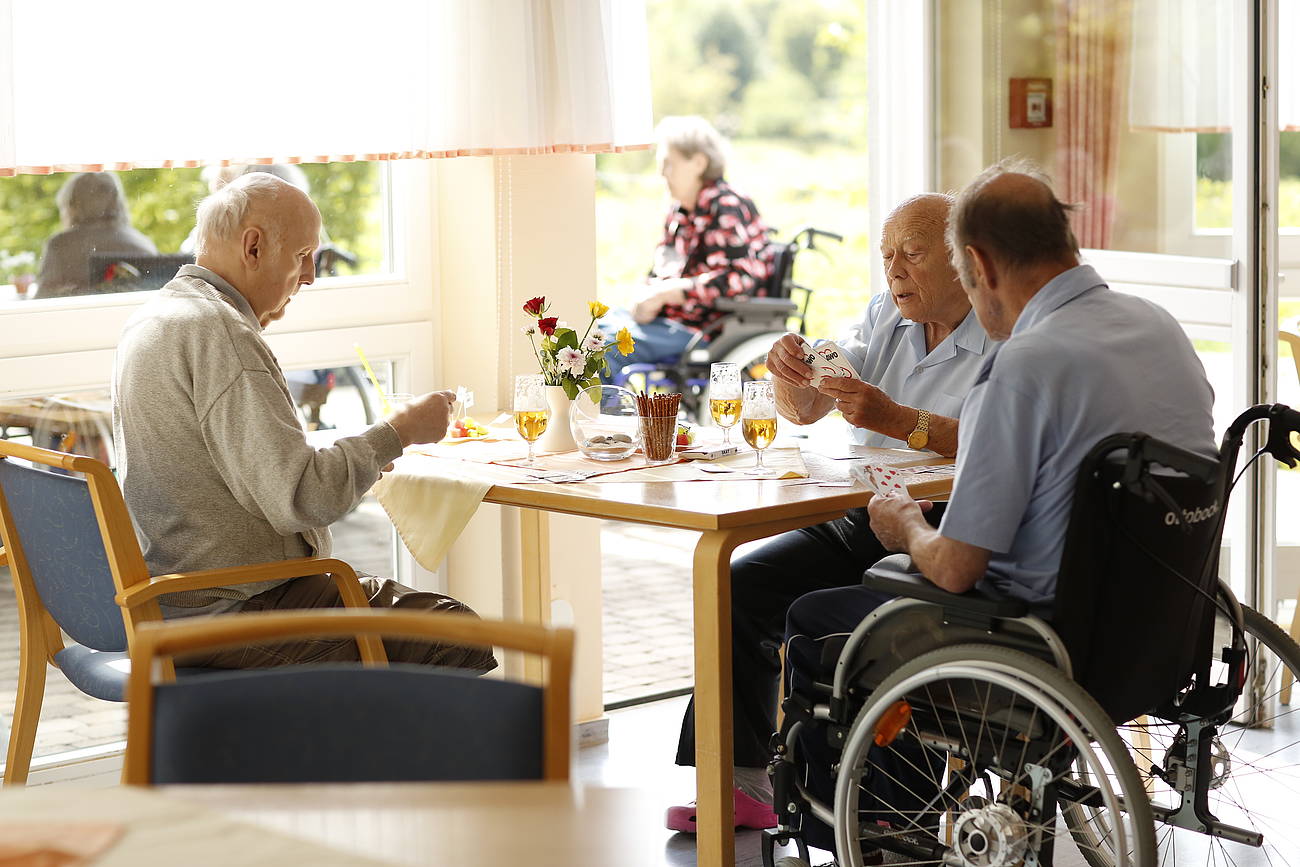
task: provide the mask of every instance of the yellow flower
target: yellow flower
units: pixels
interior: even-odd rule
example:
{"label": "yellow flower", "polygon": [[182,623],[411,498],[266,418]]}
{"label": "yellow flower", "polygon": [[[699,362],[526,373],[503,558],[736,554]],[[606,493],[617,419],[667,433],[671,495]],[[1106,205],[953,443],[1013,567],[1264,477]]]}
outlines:
{"label": "yellow flower", "polygon": [[597,301],[589,301],[589,309],[593,319],[599,319],[605,315],[609,310],[609,306]]}
{"label": "yellow flower", "polygon": [[617,332],[617,346],[621,354],[625,356],[630,354],[634,350],[635,344],[634,340],[628,328],[624,327]]}

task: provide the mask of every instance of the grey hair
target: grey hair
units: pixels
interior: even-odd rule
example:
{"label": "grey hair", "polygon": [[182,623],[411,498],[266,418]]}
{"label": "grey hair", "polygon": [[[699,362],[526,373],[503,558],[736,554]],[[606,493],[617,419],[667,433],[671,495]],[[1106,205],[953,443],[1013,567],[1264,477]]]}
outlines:
{"label": "grey hair", "polygon": [[658,145],[670,147],[689,159],[699,153],[704,153],[708,161],[701,177],[706,181],[712,181],[722,177],[725,172],[727,157],[727,144],[719,132],[704,118],[697,116],[667,116],[662,119],[656,128],[655,134]]}
{"label": "grey hair", "polygon": [[[198,206],[195,248],[195,256],[203,256],[217,243],[233,241],[245,225],[251,211],[261,202],[274,202],[287,185],[285,181],[266,172],[251,172],[240,176],[203,199]],[[278,243],[281,226],[275,224],[264,227],[274,243]]]}
{"label": "grey hair", "polygon": [[[1050,178],[1032,162],[1021,157],[1010,157],[986,168],[957,196],[947,227],[947,240],[953,265],[965,287],[976,285],[971,262],[965,251],[967,246],[974,246],[1010,270],[1051,262],[1060,262],[1078,256],[1079,248],[1068,217],[1077,206],[1061,202],[1053,192]],[[1024,175],[1042,184],[1041,195],[1008,195],[987,189],[994,181],[1012,174]]]}
{"label": "grey hair", "polygon": [[56,204],[65,223],[70,227],[92,222],[109,221],[120,223],[129,222],[126,198],[121,180],[112,172],[88,172],[75,174],[62,185],[55,196]]}

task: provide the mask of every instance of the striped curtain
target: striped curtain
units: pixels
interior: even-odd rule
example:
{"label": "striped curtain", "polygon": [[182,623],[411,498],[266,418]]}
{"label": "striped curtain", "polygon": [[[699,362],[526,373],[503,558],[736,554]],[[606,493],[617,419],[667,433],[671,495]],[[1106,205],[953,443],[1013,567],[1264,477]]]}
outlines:
{"label": "striped curtain", "polygon": [[1060,193],[1064,200],[1082,205],[1073,215],[1074,229],[1081,247],[1105,250],[1110,244],[1115,214],[1119,135],[1127,82],[1130,6],[1129,0],[1063,0],[1057,5],[1056,44],[1058,142],[1056,174]]}

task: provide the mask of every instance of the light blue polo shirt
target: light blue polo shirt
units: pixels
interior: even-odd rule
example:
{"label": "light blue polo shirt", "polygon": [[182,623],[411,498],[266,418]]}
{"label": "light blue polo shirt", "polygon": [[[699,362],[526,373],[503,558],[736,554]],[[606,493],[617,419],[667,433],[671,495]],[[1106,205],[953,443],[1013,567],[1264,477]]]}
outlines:
{"label": "light blue polo shirt", "polygon": [[955,487],[940,526],[941,535],[993,551],[984,587],[1040,605],[1053,600],[1078,469],[1084,457],[1105,435],[1141,431],[1207,457],[1216,454],[1212,418],[1213,394],[1202,365],[1181,327],[1167,311],[1145,300],[1111,290],[1092,266],[1081,265],[1062,273],[1043,286],[1022,311],[1009,338],[991,351],[969,396],[960,428]]}
{"label": "light blue polo shirt", "polygon": [[[978,375],[983,358],[993,345],[972,310],[957,328],[932,351],[927,352],[924,325],[903,318],[893,301],[892,295],[887,290],[873,297],[863,320],[838,342],[852,361],[853,366],[863,380],[878,387],[897,403],[927,410],[933,414],[956,418],[961,414],[963,404]],[[850,427],[854,443],[875,447],[905,447],[906,443],[871,430]]]}

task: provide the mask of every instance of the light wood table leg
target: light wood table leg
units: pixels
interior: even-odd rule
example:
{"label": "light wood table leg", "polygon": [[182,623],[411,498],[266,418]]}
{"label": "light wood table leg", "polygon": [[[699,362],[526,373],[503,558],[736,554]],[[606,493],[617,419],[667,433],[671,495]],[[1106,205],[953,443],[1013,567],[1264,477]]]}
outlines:
{"label": "light wood table leg", "polygon": [[733,551],[739,544],[841,517],[843,512],[727,530],[704,531],[694,551],[695,731],[697,778],[697,863],[703,867],[722,867],[734,864],[733,737],[730,558]]}
{"label": "light wood table leg", "polygon": [[[545,626],[549,621],[550,595],[551,583],[549,542],[549,516],[547,512],[537,509],[518,509],[520,518],[522,589],[522,621]],[[531,683],[542,683],[542,659],[535,654],[526,654],[524,665],[524,678]]]}

